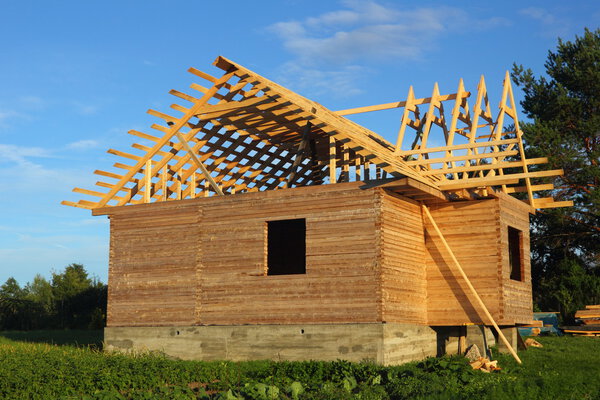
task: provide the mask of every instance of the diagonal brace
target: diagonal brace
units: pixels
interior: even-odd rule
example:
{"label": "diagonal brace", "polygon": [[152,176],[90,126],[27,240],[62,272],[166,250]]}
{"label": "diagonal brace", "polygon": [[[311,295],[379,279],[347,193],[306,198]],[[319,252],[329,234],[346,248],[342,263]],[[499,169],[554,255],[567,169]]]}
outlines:
{"label": "diagonal brace", "polygon": [[423,212],[427,217],[452,259],[457,269],[473,295],[484,314],[494,327],[505,346],[508,348],[511,354],[520,365],[522,362],[515,351],[506,338],[500,329],[497,324],[468,278],[456,257],[444,237],[429,211],[428,206],[422,205]]}
{"label": "diagonal brace", "polygon": [[220,195],[224,195],[221,189],[210,174],[204,165],[197,156],[193,150],[189,145],[183,136],[179,131],[175,131],[175,134],[196,165],[202,172],[206,180],[208,181],[215,192]]}

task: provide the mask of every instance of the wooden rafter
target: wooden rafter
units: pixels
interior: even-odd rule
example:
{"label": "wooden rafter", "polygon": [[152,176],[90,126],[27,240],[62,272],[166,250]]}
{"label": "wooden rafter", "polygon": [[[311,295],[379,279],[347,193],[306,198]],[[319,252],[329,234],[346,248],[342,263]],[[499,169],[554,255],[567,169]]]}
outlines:
{"label": "wooden rafter", "polygon": [[[79,193],[96,199],[62,203],[76,207],[90,208],[143,203],[300,186],[328,183],[388,177],[408,177],[423,185],[452,194],[465,189],[486,193],[490,190],[500,190],[509,193],[525,193],[529,204],[534,207],[566,206],[569,202],[553,202],[551,197],[539,197],[536,192],[551,190],[551,186],[531,180],[561,174],[560,170],[530,172],[529,166],[546,163],[546,158],[526,159],[512,89],[509,78],[504,79],[502,97],[497,115],[493,116],[487,96],[485,80],[481,77],[474,100],[461,79],[456,93],[442,94],[436,83],[430,97],[417,98],[411,86],[406,100],[333,112],[223,57],[218,57],[213,65],[223,70],[222,76],[214,76],[193,68],[188,71],[203,82],[191,84],[192,95],[173,89],[169,92],[184,104],[172,103],[170,112],[152,110],[147,112],[163,122],[152,124],[153,134],[133,130],[128,132],[141,141],[132,144],[133,151],[110,149],[109,153],[124,161],[114,163],[115,171],[96,170],[104,178],[95,184],[100,190],[74,189]],[[396,108],[403,109],[396,144],[390,143],[380,136],[343,116]],[[509,131],[504,128],[507,119],[515,127]],[[403,149],[405,141],[411,145]]]}

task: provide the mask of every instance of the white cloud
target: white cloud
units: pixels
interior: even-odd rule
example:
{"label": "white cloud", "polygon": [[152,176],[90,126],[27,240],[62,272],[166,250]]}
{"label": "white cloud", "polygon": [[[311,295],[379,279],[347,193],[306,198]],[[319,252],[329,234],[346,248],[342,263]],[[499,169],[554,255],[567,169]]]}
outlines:
{"label": "white cloud", "polygon": [[519,10],[519,14],[525,17],[538,21],[541,25],[540,29],[538,33],[540,36],[552,38],[560,37],[566,35],[569,31],[571,23],[567,18],[557,17],[546,9],[535,7],[530,7]]}
{"label": "white cloud", "polygon": [[85,150],[98,147],[99,146],[99,142],[95,140],[87,139],[85,140],[81,140],[74,142],[68,144],[67,147],[68,149],[81,150]]}
{"label": "white cloud", "polygon": [[347,2],[346,5],[352,9],[336,11],[309,18],[303,21],[290,21],[276,23],[268,28],[282,39],[284,47],[300,59],[303,63],[312,64],[328,63],[339,64],[357,61],[365,61],[371,58],[384,59],[398,59],[413,60],[419,58],[434,45],[434,39],[444,31],[450,29],[466,18],[464,12],[458,9],[448,7],[434,8],[424,8],[400,11],[382,6],[373,2]]}
{"label": "white cloud", "polygon": [[41,97],[32,95],[27,95],[29,96],[23,96],[18,99],[19,103],[29,108],[38,109],[43,108],[46,104],[44,100]]}
{"label": "white cloud", "polygon": [[556,18],[550,13],[546,10],[541,8],[533,7],[530,7],[519,10],[519,14],[535,19],[547,25],[556,23]]}
{"label": "white cloud", "polygon": [[0,128],[5,128],[9,126],[8,120],[12,119],[25,117],[23,115],[15,111],[11,110],[1,110],[0,108]]}
{"label": "white cloud", "polygon": [[98,110],[98,107],[93,105],[80,102],[75,101],[77,102],[73,102],[73,104],[77,112],[82,115],[91,115],[95,114]]}
{"label": "white cloud", "polygon": [[51,157],[51,153],[46,149],[39,147],[30,147],[20,146],[5,144],[0,144],[0,162],[4,161],[8,161],[16,163],[21,166],[28,166],[35,165],[27,158],[46,157]]}
{"label": "white cloud", "polygon": [[511,24],[506,19],[497,17],[472,20],[463,10],[453,7],[424,7],[409,9],[382,5],[374,1],[347,0],[343,2],[341,9],[300,20],[281,21],[266,28],[282,41],[284,48],[294,55],[295,59],[284,64],[281,81],[291,80],[297,89],[307,89],[314,93],[326,91],[339,96],[348,96],[362,92],[356,83],[366,66],[388,62],[401,62],[421,60],[437,47],[439,39],[450,32],[465,32],[464,26],[472,30],[490,29]]}
{"label": "white cloud", "polygon": [[11,117],[18,116],[19,114],[14,111],[10,110],[6,110],[4,111],[0,111],[0,120],[7,119]]}
{"label": "white cloud", "polygon": [[37,147],[31,147],[6,144],[0,144],[0,183],[6,187],[10,187],[11,192],[18,193],[23,196],[29,196],[44,190],[46,194],[59,192],[68,193],[71,188],[90,181],[90,174],[77,168],[57,168],[35,159],[58,159],[56,150]]}
{"label": "white cloud", "polygon": [[280,75],[278,79],[283,85],[300,91],[304,91],[306,95],[314,96],[328,94],[337,97],[353,96],[362,93],[359,83],[367,68],[356,65],[343,66],[339,68],[326,70],[313,68],[306,68],[301,66],[296,63],[291,62],[283,65],[280,70]]}

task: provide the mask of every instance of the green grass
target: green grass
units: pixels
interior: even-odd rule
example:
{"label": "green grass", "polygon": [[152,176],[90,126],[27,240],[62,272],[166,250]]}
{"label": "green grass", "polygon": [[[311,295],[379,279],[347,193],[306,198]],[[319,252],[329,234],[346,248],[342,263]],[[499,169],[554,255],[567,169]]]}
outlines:
{"label": "green grass", "polygon": [[[369,363],[329,362],[201,362],[172,360],[157,354],[130,356],[119,354],[106,354],[90,348],[42,343],[28,343],[0,337],[0,398],[17,399],[227,399],[473,399],[524,399],[543,398],[562,399],[600,399],[600,339],[592,338],[554,337],[538,338],[545,348],[531,348],[520,353],[524,365],[517,365],[510,356],[502,355],[498,357],[502,372],[487,374],[472,370],[463,358],[428,359],[422,362],[392,367],[383,367]],[[31,334],[22,336],[12,333],[12,338],[41,341],[39,336]],[[79,345],[87,340],[78,340]],[[65,339],[64,343],[74,343]]]}

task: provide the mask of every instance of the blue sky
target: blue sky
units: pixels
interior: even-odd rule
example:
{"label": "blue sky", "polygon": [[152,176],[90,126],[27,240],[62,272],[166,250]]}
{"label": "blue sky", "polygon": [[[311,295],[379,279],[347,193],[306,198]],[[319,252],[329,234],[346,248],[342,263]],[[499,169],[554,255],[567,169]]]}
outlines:
{"label": "blue sky", "polygon": [[[434,82],[439,82],[441,93],[453,93],[461,76],[468,90],[474,90],[480,75],[485,75],[492,106],[496,107],[503,75],[514,61],[542,74],[548,49],[555,49],[558,37],[571,40],[585,28],[597,29],[600,21],[600,2],[588,0],[574,2],[554,1],[453,2],[433,1],[322,1],[302,0],[256,1],[32,1],[12,2],[0,0],[0,284],[12,275],[23,285],[39,273],[47,277],[72,262],[84,263],[89,272],[106,282],[108,266],[108,220],[104,217],[92,217],[89,211],[60,205],[60,200],[78,200],[80,196],[70,192],[74,186],[94,189],[94,169],[108,169],[117,159],[105,152],[109,147],[127,151],[134,138],[126,133],[129,129],[146,130],[154,120],[144,112],[149,108],[166,111],[173,100],[168,91],[174,88],[185,92],[194,77],[185,71],[191,66],[217,74],[211,63],[219,55],[225,56],[334,110],[401,100],[413,84],[417,97],[429,97]],[[400,117],[396,110],[354,119],[392,140]]]}

